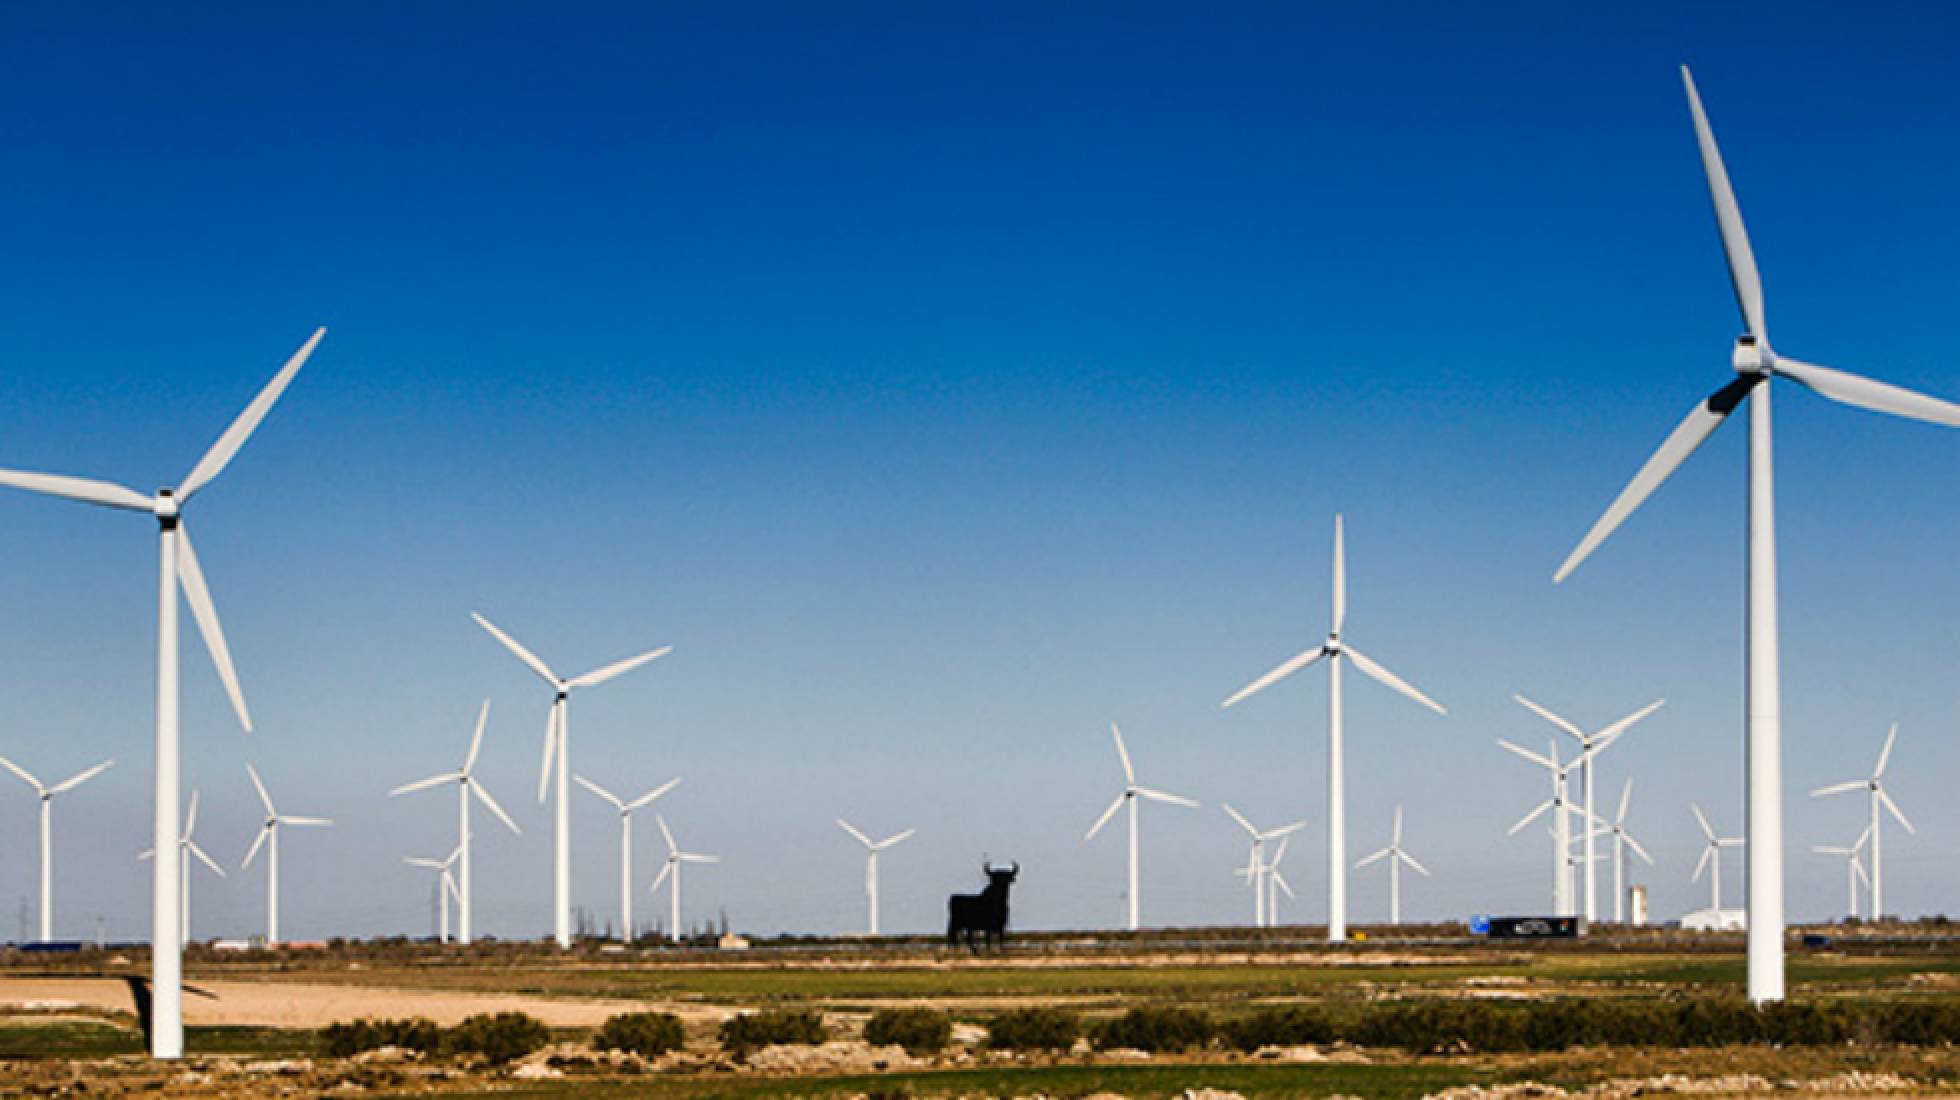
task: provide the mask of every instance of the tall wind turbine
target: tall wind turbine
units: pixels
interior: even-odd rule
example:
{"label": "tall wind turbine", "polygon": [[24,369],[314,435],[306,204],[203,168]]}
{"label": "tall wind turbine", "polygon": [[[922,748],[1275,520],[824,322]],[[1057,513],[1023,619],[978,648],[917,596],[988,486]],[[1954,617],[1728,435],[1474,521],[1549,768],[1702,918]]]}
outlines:
{"label": "tall wind turbine", "polygon": [[681,866],[687,863],[718,863],[720,857],[683,851],[678,846],[671,831],[660,814],[656,814],[656,820],[668,848],[668,853],[661,871],[652,882],[650,889],[657,891],[662,882],[671,878],[670,911],[670,939],[676,943],[683,938],[680,922],[680,906]]}
{"label": "tall wind turbine", "polygon": [[1125,785],[1085,835],[1085,841],[1092,839],[1115,814],[1127,804],[1128,810],[1128,914],[1129,930],[1139,929],[1139,875],[1137,798],[1141,798],[1193,808],[1199,804],[1191,799],[1137,785],[1132,762],[1116,724],[1112,723],[1111,728],[1125,777]]}
{"label": "tall wind turbine", "polygon": [[881,852],[907,839],[916,832],[916,828],[909,828],[882,841],[874,842],[865,834],[840,817],[836,823],[867,849],[866,890],[868,902],[868,936],[880,935],[879,920],[878,857]]}
{"label": "tall wind turbine", "polygon": [[1884,916],[1883,899],[1881,805],[1910,833],[1917,832],[1885,789],[1882,781],[1898,732],[1898,723],[1893,723],[1870,778],[1850,781],[1820,788],[1811,792],[1814,798],[1861,790],[1869,791],[1869,820],[1868,833],[1871,846],[1870,893],[1870,917],[1875,920]]}
{"label": "tall wind turbine", "polygon": [[667,645],[569,679],[558,677],[544,662],[480,614],[472,612],[473,619],[551,686],[556,694],[548,718],[538,796],[540,803],[545,800],[556,756],[556,802],[554,876],[554,938],[560,948],[570,948],[572,941],[570,910],[569,763],[568,695],[574,689],[598,685],[670,652],[672,647]]}
{"label": "tall wind turbine", "polygon": [[50,787],[45,786],[34,776],[4,757],[0,757],[0,763],[33,788],[37,793],[40,804],[39,826],[41,903],[40,908],[40,941],[45,942],[52,940],[52,836],[51,809],[54,796],[71,790],[113,765],[113,760],[106,760]]}
{"label": "tall wind turbine", "polygon": [[[1576,811],[1584,815],[1584,809],[1573,806],[1569,793],[1569,774],[1602,745],[1586,750],[1570,761],[1560,762],[1555,738],[1548,743],[1548,755],[1541,755],[1499,738],[1496,744],[1548,770],[1552,785],[1552,795],[1531,810],[1508,830],[1507,835],[1515,835],[1545,812],[1552,811],[1553,881],[1553,901],[1556,916],[1575,915],[1571,816]],[[1591,827],[1594,819],[1586,816],[1587,828]]]}
{"label": "tall wind turbine", "polygon": [[1654,861],[1626,828],[1625,821],[1629,807],[1633,781],[1630,777],[1625,783],[1615,819],[1609,824],[1596,824],[1592,832],[1613,835],[1614,901],[1614,920],[1616,924],[1624,923],[1625,886],[1624,881],[1624,850],[1629,848],[1651,867]]}
{"label": "tall wind turbine", "polygon": [[404,862],[411,865],[438,871],[438,911],[439,942],[445,944],[451,941],[449,906],[451,899],[456,899],[461,909],[461,894],[452,868],[464,853],[463,847],[458,846],[443,861],[420,857],[405,857]]}
{"label": "tall wind turbine", "polygon": [[[249,732],[251,723],[206,583],[180,514],[183,506],[225,469],[296,375],[325,333],[324,327],[313,334],[217,440],[179,486],[147,495],[114,483],[68,476],[0,470],[0,484],[100,505],[147,513],[158,521],[160,546],[156,696],[156,761],[153,821],[155,851],[177,850],[180,773],[179,724],[178,593],[181,588],[242,726]],[[179,860],[159,859],[154,864],[152,907],[152,1018],[149,1047],[154,1058],[181,1058],[183,1047]]]}
{"label": "tall wind turbine", "polygon": [[[1518,702],[1576,740],[1582,753],[1580,768],[1585,813],[1588,821],[1597,821],[1594,797],[1595,789],[1593,759],[1630,727],[1663,706],[1666,700],[1659,700],[1593,734],[1588,734],[1572,723],[1521,695],[1513,695]],[[1594,840],[1600,831],[1596,828],[1586,828],[1584,832],[1584,870],[1583,907],[1585,919],[1589,923],[1597,919],[1596,898],[1596,858]]]}
{"label": "tall wind turbine", "polygon": [[515,835],[522,831],[476,778],[473,770],[482,745],[490,702],[487,698],[482,705],[466,758],[460,770],[401,785],[389,792],[390,797],[452,783],[457,784],[459,804],[456,886],[459,942],[466,945],[472,943],[472,878],[470,809],[472,796],[483,802]]}
{"label": "tall wind turbine", "polygon": [[[185,825],[180,836],[180,888],[179,892],[180,910],[179,928],[181,937],[180,944],[187,946],[190,941],[190,860],[193,856],[222,878],[228,877],[220,865],[194,841],[193,836],[198,814],[199,791],[192,789]],[[145,860],[153,858],[154,850],[144,850],[137,858]]]}
{"label": "tall wind turbine", "polygon": [[1402,806],[1398,805],[1394,813],[1391,844],[1360,860],[1354,865],[1357,869],[1383,859],[1389,860],[1391,911],[1391,925],[1399,925],[1399,900],[1400,896],[1399,881],[1400,865],[1405,864],[1425,877],[1429,877],[1429,872],[1402,848],[1403,818]]}
{"label": "tall wind turbine", "polygon": [[1229,804],[1223,804],[1223,810],[1251,836],[1251,849],[1248,861],[1248,875],[1254,888],[1255,904],[1255,927],[1265,927],[1268,923],[1265,905],[1267,892],[1264,883],[1264,846],[1267,841],[1285,837],[1304,827],[1306,822],[1299,821],[1268,830],[1259,830]]}
{"label": "tall wind turbine", "polygon": [[[1866,872],[1861,861],[1861,851],[1874,834],[1868,825],[1854,845],[1848,847],[1840,846],[1812,846],[1812,853],[1845,857],[1847,864],[1847,878],[1848,898],[1847,917],[1854,919],[1858,918],[1858,885],[1861,879],[1870,887],[1871,878]],[[1874,906],[1873,917],[1878,914]]]}
{"label": "tall wind turbine", "polygon": [[333,825],[329,819],[279,814],[255,768],[247,762],[248,773],[266,811],[266,817],[241,866],[249,867],[262,845],[268,847],[268,922],[267,947],[279,945],[279,829],[283,826],[310,827],[325,827]]}
{"label": "tall wind turbine", "polygon": [[1712,870],[1711,885],[1711,909],[1719,915],[1721,908],[1721,864],[1720,853],[1725,848],[1744,847],[1747,841],[1742,837],[1719,837],[1698,805],[1690,805],[1705,838],[1703,853],[1698,861],[1691,881],[1699,881],[1705,870]]}
{"label": "tall wind turbine", "polygon": [[1746,676],[1748,889],[1747,893],[1748,997],[1755,1002],[1782,1000],[1784,993],[1784,911],[1778,646],[1770,378],[1781,375],[1827,398],[1857,407],[1952,426],[1960,426],[1960,406],[1865,378],[1774,354],[1764,322],[1764,297],[1760,277],[1730,181],[1692,78],[1684,65],[1682,72],[1704,168],[1745,330],[1737,340],[1731,362],[1737,376],[1695,405],[1556,571],[1555,581],[1564,579],[1648,497],[1746,399],[1750,399]]}
{"label": "tall wind turbine", "polygon": [[634,940],[632,920],[631,887],[631,816],[634,811],[651,803],[678,785],[682,780],[677,777],[630,802],[624,802],[610,792],[582,776],[576,776],[577,781],[592,793],[614,806],[619,814],[621,830],[621,942],[629,944]]}
{"label": "tall wind turbine", "polygon": [[1341,668],[1344,661],[1352,661],[1361,672],[1439,714],[1447,714],[1444,708],[1340,638],[1345,616],[1345,573],[1342,517],[1336,516],[1334,541],[1332,615],[1330,631],[1325,643],[1287,660],[1220,704],[1227,708],[1326,657],[1329,672],[1328,877],[1328,940],[1339,941],[1346,939],[1346,869],[1344,819],[1344,783]]}

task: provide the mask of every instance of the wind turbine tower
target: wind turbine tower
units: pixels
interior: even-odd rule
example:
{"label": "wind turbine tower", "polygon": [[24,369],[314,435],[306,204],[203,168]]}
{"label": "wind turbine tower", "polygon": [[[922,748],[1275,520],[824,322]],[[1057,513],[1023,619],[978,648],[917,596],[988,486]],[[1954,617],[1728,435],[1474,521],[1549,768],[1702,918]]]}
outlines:
{"label": "wind turbine tower", "polygon": [[6,758],[0,756],[0,763],[33,788],[39,799],[40,888],[39,939],[44,943],[52,940],[52,804],[54,796],[72,790],[113,765],[113,760],[106,760],[49,787],[42,784],[37,778]]}

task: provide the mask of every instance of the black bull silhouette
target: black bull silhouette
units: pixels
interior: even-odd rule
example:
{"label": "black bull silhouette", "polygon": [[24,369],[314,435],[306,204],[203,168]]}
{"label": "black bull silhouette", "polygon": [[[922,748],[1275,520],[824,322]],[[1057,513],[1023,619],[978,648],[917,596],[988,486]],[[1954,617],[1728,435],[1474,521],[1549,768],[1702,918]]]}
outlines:
{"label": "black bull silhouette", "polygon": [[[959,945],[963,934],[967,945],[976,951],[982,943],[998,947],[1003,944],[1009,913],[1008,901],[1009,889],[1018,875],[1018,860],[1007,870],[994,869],[988,861],[983,861],[983,870],[989,882],[980,895],[956,894],[949,897],[948,945]],[[976,932],[980,938],[979,944],[975,939]]]}

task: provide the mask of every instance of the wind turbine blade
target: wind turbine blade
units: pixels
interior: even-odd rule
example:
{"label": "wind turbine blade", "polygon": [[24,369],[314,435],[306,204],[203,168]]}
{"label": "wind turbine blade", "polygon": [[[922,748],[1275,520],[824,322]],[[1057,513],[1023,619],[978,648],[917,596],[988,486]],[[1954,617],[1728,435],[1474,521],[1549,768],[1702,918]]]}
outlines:
{"label": "wind turbine blade", "polygon": [[1356,870],[1393,855],[1394,850],[1392,848],[1383,848],[1357,861],[1353,866]]}
{"label": "wind turbine blade", "polygon": [[5,757],[0,757],[0,764],[34,788],[38,795],[45,790],[40,782],[32,775]]}
{"label": "wind turbine blade", "polygon": [[1529,750],[1503,739],[1495,741],[1499,746],[1549,770],[1558,770],[1558,765],[1554,760]]}
{"label": "wind turbine blade", "polygon": [[1708,438],[1761,380],[1760,375],[1738,376],[1695,406],[1640,469],[1555,573],[1554,583],[1562,582]]}
{"label": "wind turbine blade", "polygon": [[222,471],[252,434],[313,352],[327,330],[323,327],[317,329],[225,431],[187,476],[176,492],[181,500],[187,500]]}
{"label": "wind turbine blade", "polygon": [[519,827],[497,802],[480,782],[472,781],[469,786],[473,794],[498,818],[516,835],[522,835]]}
{"label": "wind turbine blade", "polygon": [[1615,826],[1623,824],[1629,808],[1630,798],[1633,785],[1633,780],[1630,776],[1625,782],[1622,795],[1614,822]]}
{"label": "wind turbine blade", "polygon": [[112,766],[114,762],[113,759],[102,762],[57,784],[49,790],[49,794],[58,794],[75,788]]}
{"label": "wind turbine blade", "polygon": [[277,817],[277,812],[262,781],[255,768],[251,763],[247,761],[246,765],[249,776],[269,816]]}
{"label": "wind turbine blade", "polygon": [[868,836],[840,817],[836,822],[841,828],[867,848],[873,848],[873,843]]}
{"label": "wind turbine blade", "polygon": [[1830,368],[1778,356],[1774,362],[1775,373],[1795,380],[1818,394],[1838,402],[1869,410],[1951,427],[1960,427],[1960,405],[1882,382]]}
{"label": "wind turbine blade", "polygon": [[1812,797],[1821,797],[1835,794],[1868,789],[1870,780],[1849,781],[1815,789],[1810,792]]}
{"label": "wind turbine blade", "polygon": [[1717,839],[1715,832],[1698,805],[1691,803],[1691,808],[1698,823],[1708,840],[1712,843]]}
{"label": "wind turbine blade", "polygon": [[664,863],[659,873],[650,885],[650,890],[657,890],[673,871],[674,863],[671,859]]}
{"label": "wind turbine blade", "polygon": [[221,877],[228,877],[222,867],[199,846],[193,842],[186,841],[186,848],[198,859],[211,870]]}
{"label": "wind turbine blade", "polygon": [[182,835],[187,843],[194,831],[199,809],[200,793],[197,789],[193,789],[188,808],[184,830]]}
{"label": "wind turbine blade", "polygon": [[154,505],[152,498],[125,487],[101,480],[12,470],[0,469],[0,485],[106,506],[151,513]]}
{"label": "wind turbine blade", "polygon": [[1326,655],[1327,651],[1324,646],[1317,646],[1284,662],[1224,701],[1220,707],[1227,708],[1309,666]]}
{"label": "wind turbine blade", "polygon": [[1654,860],[1632,835],[1622,830],[1620,834],[1630,849],[1650,866],[1654,864]]}
{"label": "wind turbine blade", "polygon": [[665,646],[614,663],[575,678],[568,682],[570,687],[589,687],[611,679],[671,652],[672,646]]}
{"label": "wind turbine blade", "polygon": [[1853,872],[1857,879],[1868,887],[1870,884],[1870,877],[1862,864],[1854,858],[1852,862]]}
{"label": "wind turbine blade", "polygon": [[1403,806],[1397,805],[1394,812],[1392,835],[1393,847],[1399,849],[1403,833]]}
{"label": "wind turbine blade", "polygon": [[1134,785],[1135,779],[1133,765],[1116,723],[1112,722],[1111,727],[1112,733],[1126,778],[1126,782]]}
{"label": "wind turbine blade", "polygon": [[1343,646],[1343,654],[1362,671],[1379,682],[1442,715],[1448,714],[1445,708],[1362,653],[1351,646]]}
{"label": "wind turbine blade", "polygon": [[1279,844],[1276,848],[1273,856],[1269,863],[1268,867],[1277,867],[1284,857],[1287,851],[1290,842],[1290,838],[1282,838]]}
{"label": "wind turbine blade", "polygon": [[1097,819],[1085,835],[1085,841],[1092,839],[1120,808],[1126,797],[1126,793],[1119,793],[1106,810]]}
{"label": "wind turbine blade", "polygon": [[1604,747],[1617,739],[1630,728],[1665,705],[1665,699],[1660,699],[1608,726],[1593,738],[1599,743],[1598,749],[1603,751]]}
{"label": "wind turbine blade", "polygon": [[453,875],[445,875],[442,880],[446,892],[454,903],[460,906],[462,902],[461,890]]}
{"label": "wind turbine blade", "polygon": [[1418,861],[1407,853],[1403,852],[1398,849],[1397,855],[1402,861],[1425,877],[1431,877],[1430,872]]}
{"label": "wind turbine blade", "polygon": [[1703,875],[1710,860],[1716,856],[1717,848],[1711,845],[1703,848],[1702,855],[1698,861],[1691,882],[1698,882]]}
{"label": "wind turbine blade", "polygon": [[1245,818],[1241,814],[1228,804],[1222,804],[1223,810],[1253,837],[1257,840],[1261,835],[1257,829]]}
{"label": "wind turbine blade", "polygon": [[194,618],[229,698],[245,732],[252,732],[252,723],[212,599],[210,595],[186,525],[180,523],[178,527],[178,554],[176,559],[181,586]]}
{"label": "wind turbine blade", "polygon": [[537,797],[539,804],[546,800],[553,759],[553,754],[557,747],[558,727],[562,710],[562,700],[554,700],[547,719],[547,731],[544,743]]}
{"label": "wind turbine blade", "polygon": [[482,704],[462,773],[466,775],[471,773],[478,758],[487,722],[491,701],[486,698]]}
{"label": "wind turbine blade", "polygon": [[1759,274],[1729,177],[1693,79],[1685,64],[1682,75],[1694,121],[1697,139],[1738,305],[1749,331],[1761,343],[1767,343],[1764,321],[1763,293]]}
{"label": "wind turbine blade", "polygon": [[1297,821],[1256,835],[1263,839],[1272,839],[1285,837],[1305,827],[1307,823],[1303,821]]}
{"label": "wind turbine blade", "polygon": [[671,855],[677,853],[679,849],[669,828],[662,815],[656,814],[656,822],[668,848]]}
{"label": "wind turbine blade", "polygon": [[1334,554],[1333,552],[1332,634],[1338,637],[1343,627],[1346,607],[1345,586],[1344,533],[1342,516],[1337,513],[1335,525]]}
{"label": "wind turbine blade", "polygon": [[1861,832],[1860,836],[1853,846],[1854,851],[1858,850],[1862,850],[1870,839],[1872,827],[1868,824]]}
{"label": "wind turbine blade", "polygon": [[1890,758],[1898,730],[1898,725],[1895,721],[1891,727],[1873,773],[1873,779],[1882,778]]}
{"label": "wind turbine blade", "polygon": [[1186,797],[1145,787],[1135,787],[1136,793],[1151,800],[1193,808],[1197,808],[1200,804]]}
{"label": "wind turbine blade", "polygon": [[1811,851],[1815,854],[1819,854],[1839,856],[1848,856],[1854,854],[1853,850],[1839,846],[1813,845]]}
{"label": "wind turbine blade", "polygon": [[1878,797],[1881,802],[1897,821],[1910,833],[1916,834],[1916,830],[1892,799],[1888,792],[1881,788],[1877,792]]}
{"label": "wind turbine blade", "polygon": [[610,792],[583,776],[574,774],[573,779],[594,794],[621,810],[625,809],[624,803]]}
{"label": "wind turbine blade", "polygon": [[627,804],[625,808],[628,812],[636,810],[653,802],[679,785],[682,781],[681,777],[676,777],[646,793],[639,798]]}
{"label": "wind turbine blade", "polygon": [[1522,818],[1507,831],[1507,835],[1515,835],[1531,822],[1554,807],[1551,799],[1542,802]]}
{"label": "wind turbine blade", "polygon": [[435,776],[401,785],[390,791],[388,796],[393,797],[458,781],[463,777],[463,773],[453,772]]}
{"label": "wind turbine blade", "polygon": [[677,853],[675,857],[684,862],[701,863],[716,863],[720,862],[719,856],[690,853]]}
{"label": "wind turbine blade", "polygon": [[271,832],[272,826],[268,825],[260,828],[257,835],[241,865],[242,869],[250,866],[264,842]]}
{"label": "wind turbine blade", "polygon": [[301,816],[283,816],[278,819],[281,825],[304,827],[330,827],[334,823],[329,819]]}
{"label": "wind turbine blade", "polygon": [[909,828],[878,843],[875,847],[880,851],[895,846],[916,833],[916,828]]}
{"label": "wind turbine blade", "polygon": [[475,621],[555,689],[561,686],[559,681],[546,664],[514,639],[501,630],[479,613],[472,612],[472,617]]}
{"label": "wind turbine blade", "polygon": [[1270,868],[1269,872],[1275,885],[1290,899],[1296,899],[1296,895],[1282,874],[1275,868]]}
{"label": "wind turbine blade", "polygon": [[1583,745],[1588,739],[1585,733],[1574,724],[1537,703],[1519,694],[1514,694],[1515,701],[1568,734]]}
{"label": "wind turbine blade", "polygon": [[431,869],[440,870],[445,869],[447,865],[443,862],[431,859],[416,857],[404,857],[404,862],[411,865]]}

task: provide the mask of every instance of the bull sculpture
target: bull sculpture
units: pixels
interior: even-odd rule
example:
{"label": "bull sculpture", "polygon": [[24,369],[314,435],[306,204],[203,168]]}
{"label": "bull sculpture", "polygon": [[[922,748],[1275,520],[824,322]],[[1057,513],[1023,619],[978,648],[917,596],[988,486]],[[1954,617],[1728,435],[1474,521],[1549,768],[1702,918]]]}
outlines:
{"label": "bull sculpture", "polygon": [[989,861],[983,860],[983,870],[989,881],[981,894],[953,894],[949,899],[948,946],[957,946],[964,934],[966,946],[977,952],[981,945],[1003,946],[1009,914],[1009,890],[1018,875],[1018,860],[1005,870],[992,868]]}

